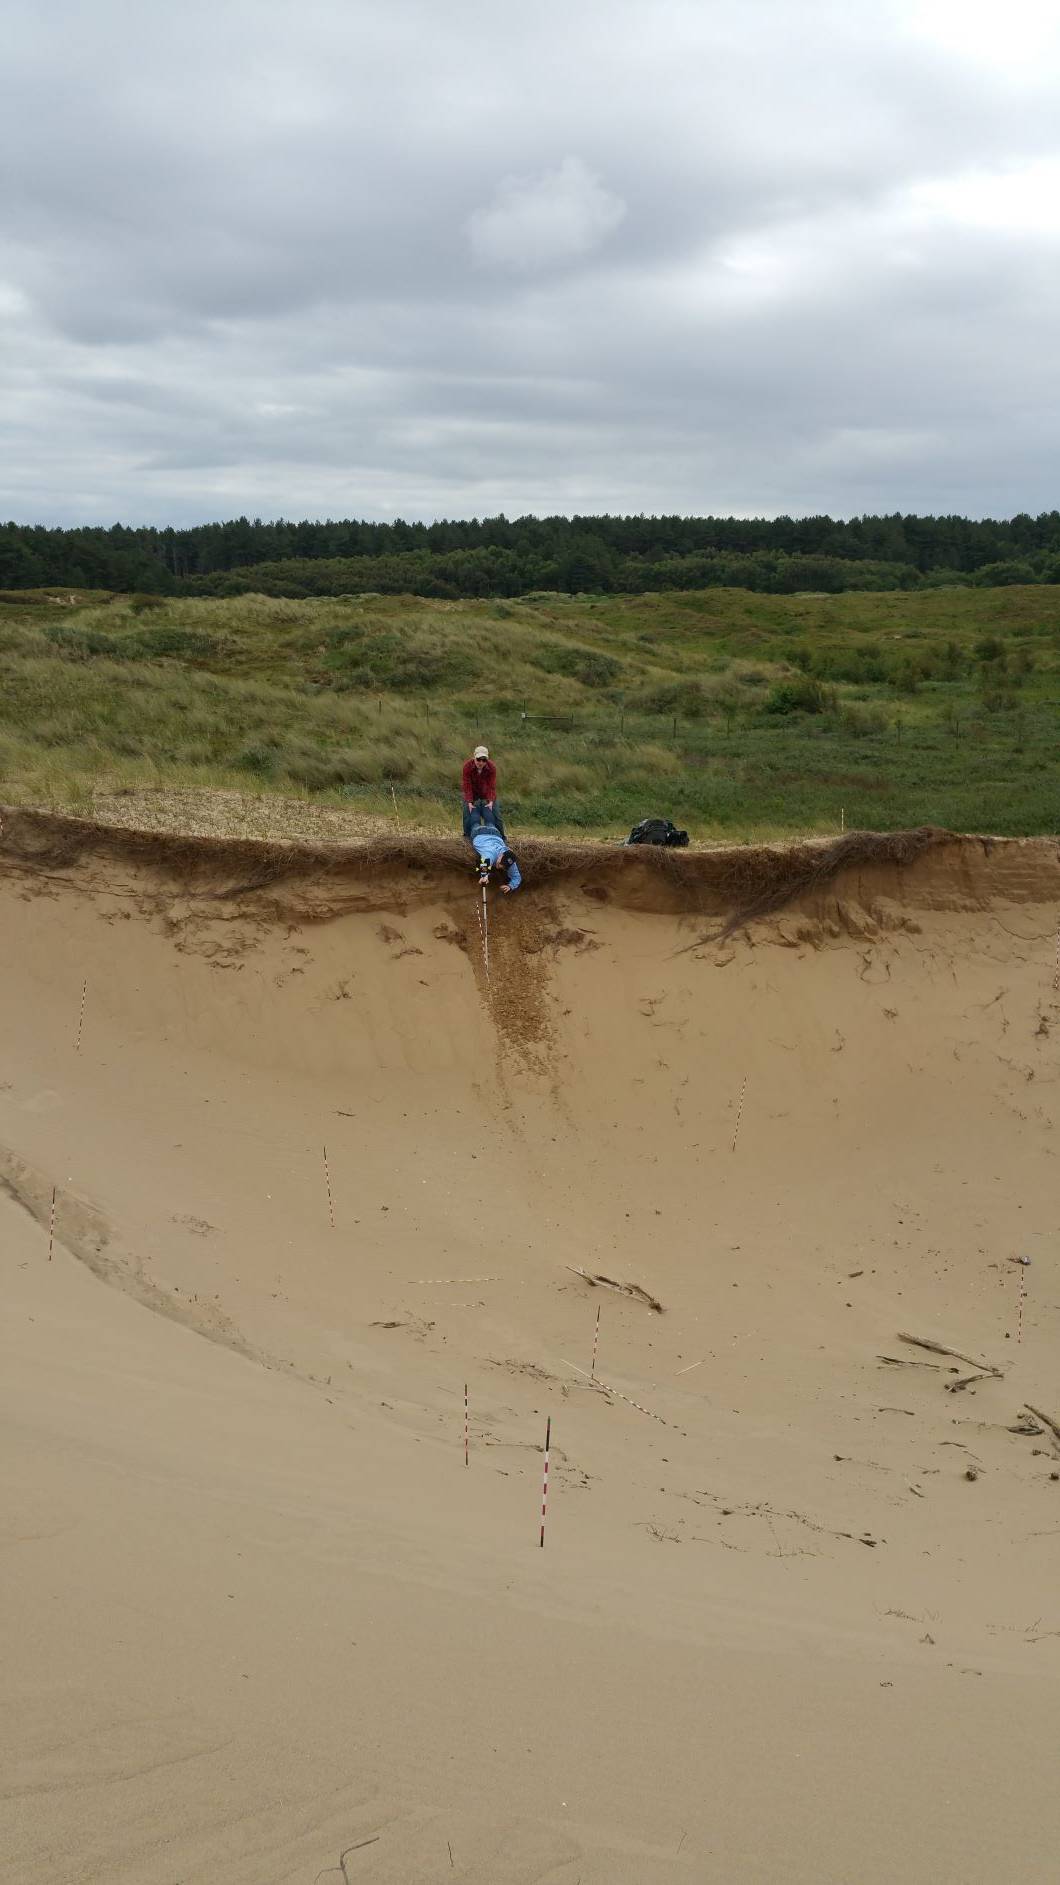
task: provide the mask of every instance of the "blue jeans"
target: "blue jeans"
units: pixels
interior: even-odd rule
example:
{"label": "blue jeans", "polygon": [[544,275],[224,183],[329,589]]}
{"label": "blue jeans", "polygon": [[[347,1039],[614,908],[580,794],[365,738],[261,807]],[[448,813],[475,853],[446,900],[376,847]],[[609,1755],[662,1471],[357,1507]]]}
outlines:
{"label": "blue jeans", "polygon": [[470,842],[472,834],[479,824],[484,824],[497,830],[507,844],[507,837],[503,825],[499,803],[495,801],[491,808],[484,800],[478,799],[470,812],[465,801],[463,808],[463,832],[466,839]]}

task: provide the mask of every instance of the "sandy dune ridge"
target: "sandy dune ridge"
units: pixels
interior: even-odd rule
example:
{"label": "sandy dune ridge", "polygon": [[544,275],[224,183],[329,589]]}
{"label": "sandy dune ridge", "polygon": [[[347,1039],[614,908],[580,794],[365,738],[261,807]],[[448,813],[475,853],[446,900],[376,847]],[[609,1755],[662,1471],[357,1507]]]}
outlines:
{"label": "sandy dune ridge", "polygon": [[[637,856],[600,847],[526,846],[526,894],[491,904],[487,983],[474,883],[459,845],[381,840],[326,848],[147,835],[17,811],[0,835],[0,1262],[2,1273],[0,1879],[54,1885],[309,1885],[316,1879],[520,1885],[655,1885],[656,1881],[1052,1880],[1060,1841],[1054,1746],[1060,1696],[1060,1441],[1029,1406],[1060,1422],[1057,1171],[1060,855],[1054,841],[988,841],[929,831],[774,852]],[[536,1546],[546,1418],[553,1440],[547,1546]],[[902,1342],[902,1332],[941,1342],[970,1363]],[[463,1382],[471,1408],[470,1468],[463,1468]],[[599,1387],[587,1381],[600,1307]],[[588,1284],[579,1268],[654,1297]]]}

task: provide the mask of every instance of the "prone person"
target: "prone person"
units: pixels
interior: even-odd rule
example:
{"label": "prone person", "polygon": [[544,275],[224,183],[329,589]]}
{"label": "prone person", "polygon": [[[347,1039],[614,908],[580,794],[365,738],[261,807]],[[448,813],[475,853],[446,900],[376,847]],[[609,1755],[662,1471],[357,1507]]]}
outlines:
{"label": "prone person", "polygon": [[488,811],[485,816],[480,816],[468,835],[478,861],[479,883],[483,885],[489,882],[491,870],[502,871],[506,879],[501,885],[502,893],[507,894],[519,888],[522,882],[521,872],[514,855],[509,848],[493,813]]}

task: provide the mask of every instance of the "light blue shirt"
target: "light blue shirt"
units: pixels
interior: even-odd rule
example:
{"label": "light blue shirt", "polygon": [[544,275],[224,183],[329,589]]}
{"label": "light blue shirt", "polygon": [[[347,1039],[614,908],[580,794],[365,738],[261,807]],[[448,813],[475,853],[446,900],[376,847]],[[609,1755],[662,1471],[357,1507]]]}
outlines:
{"label": "light blue shirt", "polygon": [[[487,861],[492,868],[508,848],[497,831],[487,828],[475,832],[472,837],[472,844],[480,859]],[[519,868],[513,856],[508,875],[508,882],[510,890],[516,890],[522,882]]]}

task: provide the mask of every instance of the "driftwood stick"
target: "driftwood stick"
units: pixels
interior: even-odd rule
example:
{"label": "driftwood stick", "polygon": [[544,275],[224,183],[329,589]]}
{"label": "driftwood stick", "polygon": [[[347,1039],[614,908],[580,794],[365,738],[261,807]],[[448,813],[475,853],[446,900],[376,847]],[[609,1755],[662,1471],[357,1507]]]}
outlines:
{"label": "driftwood stick", "polygon": [[563,1265],[592,1287],[603,1286],[623,1294],[643,1303],[656,1313],[664,1313],[664,1306],[647,1291],[637,1284],[625,1284],[609,1278],[601,1273],[591,1273],[579,1266]]}
{"label": "driftwood stick", "polygon": [[1060,1422],[1029,1403],[1025,1403],[1028,1412],[1048,1428],[1056,1441],[1060,1444]]}
{"label": "driftwood stick", "polygon": [[972,1367],[997,1378],[1002,1378],[1004,1373],[1001,1369],[930,1339],[922,1338],[903,1332],[898,1332],[898,1339],[911,1345],[961,1361]]}
{"label": "driftwood stick", "polygon": [[915,1360],[908,1358],[878,1354],[877,1358],[880,1362],[890,1365],[929,1369],[935,1371],[941,1371],[942,1364],[931,1362]]}

